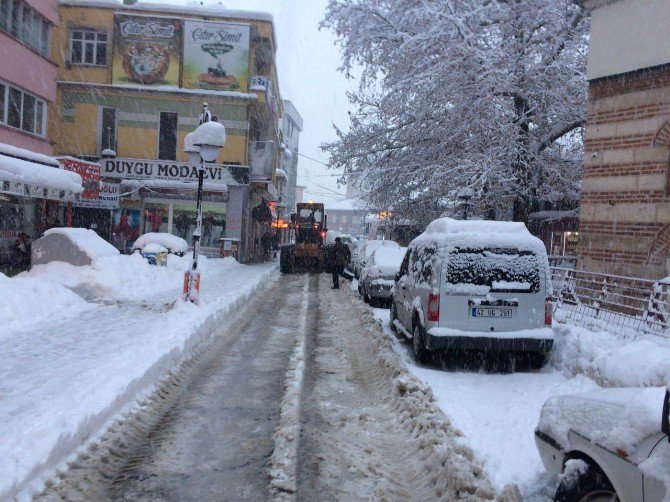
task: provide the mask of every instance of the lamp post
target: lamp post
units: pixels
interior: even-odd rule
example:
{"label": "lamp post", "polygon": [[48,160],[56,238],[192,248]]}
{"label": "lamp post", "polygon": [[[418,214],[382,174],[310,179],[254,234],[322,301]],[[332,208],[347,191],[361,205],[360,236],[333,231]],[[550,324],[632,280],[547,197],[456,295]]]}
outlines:
{"label": "lamp post", "polygon": [[[225,145],[226,137],[225,126],[216,122],[203,120],[195,131],[186,135],[184,142],[184,152],[188,154],[190,164],[198,167],[197,214],[196,227],[193,233],[193,256],[190,269],[186,272],[184,287],[183,300],[197,303],[199,294],[200,271],[198,267],[198,259],[200,248],[200,241],[202,233],[202,196],[205,167],[205,162],[215,162],[219,149]],[[203,104],[203,118],[209,119],[207,105]]]}

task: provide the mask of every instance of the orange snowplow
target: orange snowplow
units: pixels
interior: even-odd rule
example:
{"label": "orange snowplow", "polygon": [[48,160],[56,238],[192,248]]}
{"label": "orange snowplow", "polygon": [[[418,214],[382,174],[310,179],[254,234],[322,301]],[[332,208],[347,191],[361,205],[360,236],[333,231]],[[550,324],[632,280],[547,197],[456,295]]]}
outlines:
{"label": "orange snowplow", "polygon": [[298,271],[309,271],[320,272],[324,270],[325,264],[325,257],[324,242],[327,230],[327,217],[326,217],[323,203],[298,203],[296,211],[292,216],[290,225],[294,232],[295,238],[292,244],[281,247],[280,270],[284,273],[290,273]]}

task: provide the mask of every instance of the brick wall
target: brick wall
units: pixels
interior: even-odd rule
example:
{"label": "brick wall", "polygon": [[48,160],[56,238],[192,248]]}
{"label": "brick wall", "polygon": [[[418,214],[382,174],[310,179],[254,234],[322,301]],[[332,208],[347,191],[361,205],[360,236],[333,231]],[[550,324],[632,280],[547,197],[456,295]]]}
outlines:
{"label": "brick wall", "polygon": [[617,274],[657,278],[670,275],[665,263],[670,255],[670,193],[668,189],[668,170],[670,155],[670,64],[659,67],[591,81],[589,87],[589,104],[585,142],[584,175],[581,198],[579,261],[580,268]]}

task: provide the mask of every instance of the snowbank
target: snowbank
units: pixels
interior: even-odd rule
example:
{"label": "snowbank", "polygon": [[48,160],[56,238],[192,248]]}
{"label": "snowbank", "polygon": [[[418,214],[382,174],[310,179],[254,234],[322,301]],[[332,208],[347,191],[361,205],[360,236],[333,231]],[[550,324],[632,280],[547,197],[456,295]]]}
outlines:
{"label": "snowbank", "polygon": [[[76,266],[62,262],[52,262],[47,264],[34,266],[30,271],[22,273],[19,277],[33,278],[57,283],[73,290],[86,298],[108,300],[141,300],[169,290],[173,295],[181,291],[184,271],[188,269],[190,258],[168,255],[167,267],[154,267],[137,252],[132,255],[121,255],[117,252],[116,256],[105,256],[97,259],[89,266]],[[201,263],[203,270],[203,282],[207,281],[206,274],[209,260],[201,256]]]}
{"label": "snowbank", "polygon": [[188,249],[188,243],[182,238],[169,233],[150,232],[142,235],[134,242],[134,249],[143,249],[148,244],[158,244],[166,248],[171,252],[176,253],[185,253]]}
{"label": "snowbank", "polygon": [[[0,421],[2,428],[0,439],[0,499],[28,499],[43,486],[44,481],[67,461],[75,458],[77,449],[99,437],[117,417],[150,392],[157,380],[186,357],[204,340],[219,332],[227,317],[240,309],[259,288],[269,284],[276,271],[274,265],[242,266],[231,258],[204,261],[200,306],[176,300],[181,292],[182,268],[188,267],[188,259],[175,258],[168,267],[153,267],[137,255],[101,258],[95,265],[103,264],[104,268],[84,267],[59,268],[46,265],[31,273],[33,281],[43,280],[51,274],[61,278],[77,269],[86,269],[77,279],[85,279],[94,284],[113,283],[123,293],[122,281],[132,278],[132,286],[143,292],[142,301],[114,301],[111,296],[73,318],[48,320],[24,330],[12,330],[3,337],[3,350],[0,354]],[[115,266],[119,267],[119,278],[113,278]]]}
{"label": "snowbank", "polygon": [[56,234],[65,236],[80,250],[89,256],[93,260],[104,257],[119,255],[119,251],[113,246],[99,236],[95,231],[83,228],[53,228],[44,232],[44,235],[49,235]]}
{"label": "snowbank", "polygon": [[60,284],[52,282],[20,277],[9,278],[0,272],[0,317],[2,324],[0,331],[0,341],[13,330],[47,319],[56,317],[60,319],[75,315],[91,307],[85,300]]}
{"label": "snowbank", "polygon": [[606,387],[637,387],[662,386],[670,383],[670,339],[650,335],[636,339],[631,339],[606,331],[595,331],[569,324],[563,324],[554,322],[555,339],[551,359],[553,365],[568,375],[585,374]]}

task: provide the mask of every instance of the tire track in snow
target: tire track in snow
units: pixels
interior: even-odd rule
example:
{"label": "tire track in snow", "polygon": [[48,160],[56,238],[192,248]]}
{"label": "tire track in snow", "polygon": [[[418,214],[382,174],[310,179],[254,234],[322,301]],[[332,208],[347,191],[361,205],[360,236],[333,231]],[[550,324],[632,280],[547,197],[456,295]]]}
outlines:
{"label": "tire track in snow", "polygon": [[410,374],[393,351],[389,341],[371,315],[344,291],[331,291],[326,287],[327,279],[321,277],[317,296],[316,328],[307,339],[305,383],[301,408],[301,429],[296,500],[311,500],[317,493],[321,499],[354,500],[491,500],[496,496],[479,462],[471,450],[456,440],[459,434],[432,401],[431,391]]}

